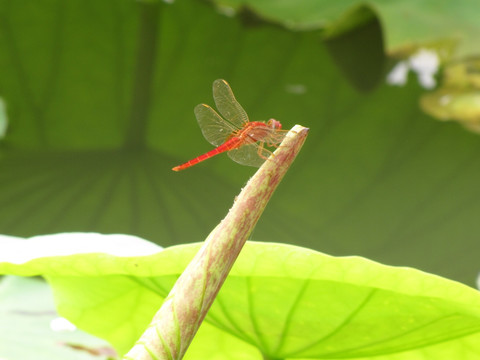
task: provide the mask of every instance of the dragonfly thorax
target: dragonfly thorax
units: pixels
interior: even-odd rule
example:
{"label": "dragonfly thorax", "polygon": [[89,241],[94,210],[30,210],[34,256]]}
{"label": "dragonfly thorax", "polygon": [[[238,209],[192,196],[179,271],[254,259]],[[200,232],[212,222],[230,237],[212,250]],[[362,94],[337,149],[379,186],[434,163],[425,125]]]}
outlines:
{"label": "dragonfly thorax", "polygon": [[237,133],[239,138],[242,138],[247,143],[251,143],[261,141],[275,142],[270,140],[274,139],[273,138],[275,133],[282,127],[280,122],[274,119],[270,119],[267,123],[259,121],[260,122],[250,122],[246,124],[244,128]]}

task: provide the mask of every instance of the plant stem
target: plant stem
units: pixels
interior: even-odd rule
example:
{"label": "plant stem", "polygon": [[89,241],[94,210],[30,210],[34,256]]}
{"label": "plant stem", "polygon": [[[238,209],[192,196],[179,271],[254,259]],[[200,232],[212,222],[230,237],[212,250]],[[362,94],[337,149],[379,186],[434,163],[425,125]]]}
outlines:
{"label": "plant stem", "polygon": [[153,2],[138,2],[140,16],[139,20],[140,26],[138,36],[138,46],[135,71],[130,114],[126,132],[125,147],[129,149],[140,149],[146,147],[146,135],[148,115],[150,111],[152,87],[158,42],[158,26],[161,6],[164,5],[159,1]]}
{"label": "plant stem", "polygon": [[274,191],[287,171],[303,144],[308,132],[307,128],[296,125],[287,135],[281,145],[253,176],[236,199],[234,204],[225,218],[210,234],[202,247],[179,278],[160,309],[154,317],[150,325],[135,345],[123,359],[128,360],[177,360],[182,358],[227,276],[247,239],[257,222]]}

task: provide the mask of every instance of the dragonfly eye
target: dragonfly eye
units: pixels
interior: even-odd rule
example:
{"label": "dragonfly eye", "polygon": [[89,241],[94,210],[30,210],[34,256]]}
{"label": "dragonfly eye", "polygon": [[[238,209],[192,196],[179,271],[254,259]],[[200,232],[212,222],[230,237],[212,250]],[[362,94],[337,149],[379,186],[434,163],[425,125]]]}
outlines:
{"label": "dragonfly eye", "polygon": [[270,128],[278,130],[282,128],[282,126],[280,122],[274,119],[270,119],[267,123],[267,124]]}

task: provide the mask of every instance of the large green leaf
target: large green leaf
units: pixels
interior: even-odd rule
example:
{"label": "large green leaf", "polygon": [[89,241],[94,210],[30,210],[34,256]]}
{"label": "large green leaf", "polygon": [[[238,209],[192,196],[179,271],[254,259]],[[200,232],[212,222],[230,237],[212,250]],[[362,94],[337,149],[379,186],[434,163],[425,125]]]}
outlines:
{"label": "large green leaf", "polygon": [[[0,151],[0,233],[23,236],[64,231],[92,231],[136,234],[164,245],[202,240],[228,209],[236,193],[255,169],[238,166],[223,155],[182,173],[174,173],[169,169],[211,148],[200,133],[192,108],[201,101],[212,105],[211,84],[215,78],[226,78],[252,119],[278,118],[287,129],[297,122],[312,129],[304,149],[252,235],[255,239],[301,244],[335,254],[361,254],[387,263],[413,266],[471,283],[478,270],[480,223],[477,218],[479,211],[480,151],[479,138],[456,125],[436,122],[421,113],[417,104],[421,89],[413,82],[401,89],[383,85],[368,94],[357,94],[344,79],[316,31],[298,32],[252,20],[248,14],[231,18],[216,12],[208,3],[191,0],[178,1],[173,4],[127,0],[104,1],[22,0],[0,0],[0,95],[6,103],[9,126]],[[425,24],[436,24],[447,15],[440,9],[422,7],[406,2],[377,2],[377,6],[409,8]],[[338,12],[327,12],[331,2],[310,3],[333,20],[346,12],[354,2],[339,2]],[[458,10],[475,16],[475,5],[459,2]],[[383,30],[396,21],[380,12]],[[388,49],[408,40],[408,36],[388,43]],[[436,27],[422,29],[433,38]],[[411,27],[410,38],[420,33]]]}
{"label": "large green leaf", "polygon": [[263,18],[276,22],[293,29],[308,29],[319,28],[324,30],[327,36],[337,35],[351,30],[369,21],[376,15],[382,24],[383,34],[386,49],[390,53],[395,53],[412,50],[417,47],[430,46],[436,43],[452,43],[456,45],[455,57],[465,57],[479,54],[478,37],[480,30],[480,24],[476,16],[480,10],[480,3],[469,1],[455,1],[442,0],[433,2],[429,0],[405,0],[401,1],[375,0],[364,1],[356,0],[339,0],[335,1],[321,0],[294,0],[286,1],[264,0],[213,0],[222,7],[228,7],[236,11],[246,7]]}
{"label": "large green leaf", "polygon": [[[287,245],[249,242],[245,247],[221,290],[187,356],[191,359],[208,358],[228,359],[232,358],[259,359],[261,354],[270,359],[298,358],[319,359],[343,358],[352,359],[477,359],[480,354],[480,293],[464,285],[410,268],[390,267],[359,257],[333,257],[308,249]],[[162,250],[142,240],[123,236],[101,236],[97,234],[61,234],[7,242],[0,250],[0,273],[46,276],[52,287],[59,313],[83,329],[109,340],[122,353],[127,351],[148,324],[172,285],[199,248],[200,244],[176,246]]]}

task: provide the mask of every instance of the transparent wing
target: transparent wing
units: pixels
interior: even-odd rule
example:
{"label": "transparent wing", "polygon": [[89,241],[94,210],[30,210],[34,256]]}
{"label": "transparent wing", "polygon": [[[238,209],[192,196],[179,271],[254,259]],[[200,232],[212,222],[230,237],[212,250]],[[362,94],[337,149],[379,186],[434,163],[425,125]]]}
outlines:
{"label": "transparent wing", "polygon": [[288,132],[288,130],[283,130],[279,129],[281,130],[276,130],[270,133],[268,137],[266,139],[265,137],[265,142],[271,146],[277,147],[281,144]]}
{"label": "transparent wing", "polygon": [[255,143],[244,145],[237,149],[230,150],[227,154],[234,161],[238,163],[243,165],[256,167],[260,167],[271,154],[271,152],[264,148],[260,148],[257,143]]}
{"label": "transparent wing", "polygon": [[219,116],[218,113],[209,106],[205,104],[200,104],[195,107],[194,111],[201,130],[204,136],[212,145],[217,146],[223,144],[228,137],[237,129],[232,125]]}
{"label": "transparent wing", "polygon": [[228,83],[225,80],[219,79],[214,81],[213,86],[213,95],[216,106],[221,115],[235,126],[239,128],[243,127],[245,123],[249,121],[247,113],[245,111],[235,98],[233,93]]}

